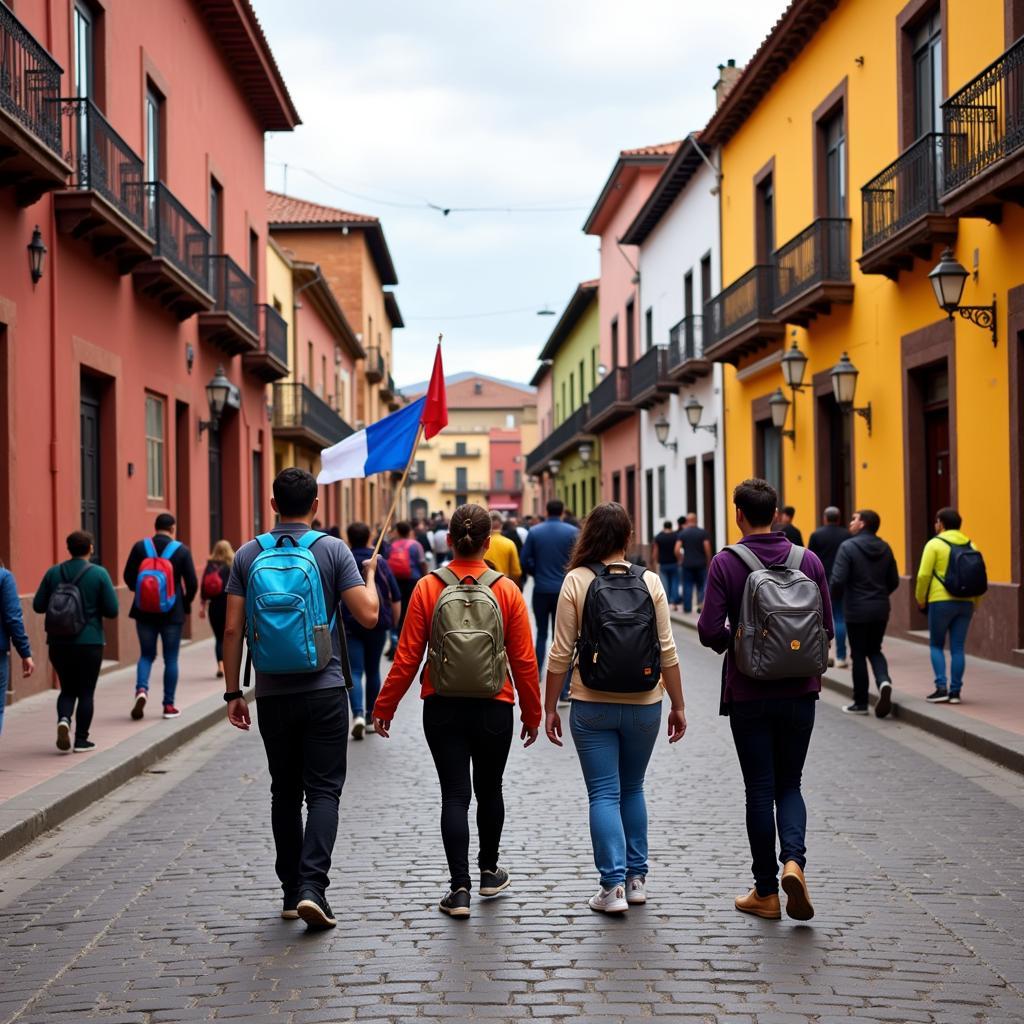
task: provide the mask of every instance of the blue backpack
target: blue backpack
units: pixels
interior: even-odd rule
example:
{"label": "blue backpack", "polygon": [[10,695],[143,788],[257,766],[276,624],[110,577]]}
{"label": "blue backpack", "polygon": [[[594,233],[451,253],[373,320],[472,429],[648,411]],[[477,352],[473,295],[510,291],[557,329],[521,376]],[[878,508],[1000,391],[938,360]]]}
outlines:
{"label": "blue backpack", "polygon": [[[255,557],[249,571],[246,593],[246,616],[247,654],[244,684],[248,687],[251,663],[262,673],[280,675],[313,673],[325,669],[332,658],[332,638],[337,622],[336,612],[328,619],[320,571],[311,549],[325,534],[311,530],[297,539],[287,534],[278,537],[266,532],[255,539],[262,549]],[[347,687],[351,687],[351,677],[343,633],[338,629],[343,672]]]}
{"label": "blue backpack", "polygon": [[959,598],[970,598],[980,596],[986,592],[988,584],[986,567],[982,554],[969,541],[965,544],[955,544],[943,537],[938,537],[950,547],[949,559],[945,576],[936,576],[952,597]]}

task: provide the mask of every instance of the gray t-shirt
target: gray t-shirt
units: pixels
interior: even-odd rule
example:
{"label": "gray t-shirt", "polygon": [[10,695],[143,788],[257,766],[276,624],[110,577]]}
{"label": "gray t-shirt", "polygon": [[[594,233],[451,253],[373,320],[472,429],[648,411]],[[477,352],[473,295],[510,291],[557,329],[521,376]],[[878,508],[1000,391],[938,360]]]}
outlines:
{"label": "gray t-shirt", "polygon": [[[342,593],[351,588],[366,584],[347,545],[339,539],[325,535],[313,545],[312,551],[320,572],[328,616],[338,614]],[[256,672],[256,698],[292,694],[343,686],[344,679],[341,667],[338,629],[332,635],[333,654],[328,666],[319,672],[290,675],[272,675]],[[228,595],[245,596],[249,573],[253,562],[262,549],[257,541],[253,540],[243,545],[236,554],[226,589]],[[305,523],[283,523],[269,531],[276,537],[287,534],[298,539],[310,529]]]}

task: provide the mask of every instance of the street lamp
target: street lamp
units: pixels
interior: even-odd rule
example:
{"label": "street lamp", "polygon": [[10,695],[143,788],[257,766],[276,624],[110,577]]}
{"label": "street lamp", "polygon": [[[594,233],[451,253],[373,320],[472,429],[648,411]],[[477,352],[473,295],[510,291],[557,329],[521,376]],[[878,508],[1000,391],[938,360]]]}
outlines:
{"label": "street lamp", "polygon": [[[796,427],[796,393],[805,390],[804,377],[809,358],[803,354],[794,339],[790,348],[783,355],[780,365],[784,381],[790,390],[792,397],[791,401],[784,398],[781,389],[777,389],[777,394],[782,401],[771,406],[774,425],[779,428],[783,436],[789,437],[795,447]],[[785,418],[791,403],[793,408],[793,425],[791,429],[785,429]],[[775,421],[776,409],[781,417],[779,421]]]}
{"label": "street lamp", "polygon": [[29,257],[30,273],[34,285],[42,278],[44,261],[47,252],[47,248],[43,241],[40,229],[37,224],[33,232],[31,240],[27,247]]}
{"label": "street lamp", "polygon": [[214,376],[208,383],[205,388],[211,419],[207,421],[200,420],[199,425],[200,436],[206,430],[216,431],[233,386],[225,374],[223,367],[219,366]]}
{"label": "street lamp", "polygon": [[863,407],[855,407],[854,402],[859,371],[850,360],[848,355],[844,350],[840,360],[830,373],[835,400],[841,409],[847,413],[855,413],[865,419],[870,437],[872,425],[872,409],[870,401]]}
{"label": "street lamp", "polygon": [[608,371],[607,365],[602,362],[596,367],[597,376],[602,379],[607,375]]}
{"label": "street lamp", "polygon": [[779,430],[782,436],[788,437],[795,442],[795,429],[787,430],[785,425],[791,402],[783,393],[781,387],[778,387],[768,400],[768,404],[772,423],[775,428]]}
{"label": "street lamp", "polygon": [[658,441],[661,446],[676,452],[678,451],[678,443],[675,441],[668,442],[668,436],[671,424],[662,413],[654,424],[655,433]]}
{"label": "street lamp", "polygon": [[578,454],[582,465],[587,466],[590,462],[593,451],[593,447],[591,443],[587,442],[581,442],[578,447]]}
{"label": "street lamp", "polygon": [[549,472],[552,477],[557,476],[561,465],[561,461],[557,459],[551,459],[548,464],[548,468]]}
{"label": "street lamp", "polygon": [[703,411],[703,406],[692,394],[684,404],[683,409],[689,423],[694,433],[699,429],[709,431],[717,438],[717,422],[709,424],[700,424]]}
{"label": "street lamp", "polygon": [[951,321],[956,314],[982,328],[990,331],[993,345],[997,345],[996,304],[995,294],[991,306],[961,306],[960,302],[969,272],[955,259],[952,248],[946,248],[940,257],[940,261],[928,275],[931,282],[938,304]]}

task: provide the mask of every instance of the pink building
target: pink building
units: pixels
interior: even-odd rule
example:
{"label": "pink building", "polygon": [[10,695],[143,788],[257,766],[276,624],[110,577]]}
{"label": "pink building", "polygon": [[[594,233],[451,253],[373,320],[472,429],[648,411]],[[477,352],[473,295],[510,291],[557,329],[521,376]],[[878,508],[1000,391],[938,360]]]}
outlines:
{"label": "pink building", "polygon": [[524,463],[523,458],[521,432],[519,428],[492,428],[489,432],[490,479],[489,483],[488,506],[492,509],[509,512],[533,511],[522,509]]}
{"label": "pink building", "polygon": [[600,279],[599,290],[600,350],[604,376],[589,396],[588,431],[601,436],[601,490],[603,499],[621,502],[628,510],[636,525],[639,511],[640,422],[631,384],[631,368],[652,343],[649,319],[641,309],[641,292],[637,246],[618,244],[656,184],[663,169],[680,143],[670,143],[622,151],[584,226],[585,233],[600,237]]}

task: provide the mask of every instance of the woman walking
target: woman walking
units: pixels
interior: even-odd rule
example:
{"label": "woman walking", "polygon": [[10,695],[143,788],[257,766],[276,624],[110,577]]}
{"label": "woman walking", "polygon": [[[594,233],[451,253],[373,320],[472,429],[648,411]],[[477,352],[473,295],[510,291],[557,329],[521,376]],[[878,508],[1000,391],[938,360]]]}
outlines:
{"label": "woman walking", "polygon": [[476,793],[481,896],[494,896],[511,884],[508,872],[497,863],[504,818],[502,778],[513,736],[513,705],[518,691],[525,748],[536,740],[540,719],[540,698],[537,666],[526,605],[516,584],[487,567],[483,559],[490,543],[491,523],[487,510],[473,503],[458,507],[451,517],[447,541],[455,556],[451,562],[421,579],[412,594],[394,662],[373,710],[376,731],[387,739],[397,706],[411,685],[426,651],[428,656],[421,687],[424,733],[435,763],[441,789],[441,832],[450,875],[450,891],[440,900],[439,909],[450,916],[464,918],[470,915],[469,829],[468,814],[471,792]]}
{"label": "woman walking", "polygon": [[226,588],[234,558],[234,551],[228,540],[222,539],[216,542],[210,555],[203,573],[200,589],[201,603],[199,613],[200,619],[208,616],[215,639],[215,654],[217,665],[216,679],[224,678],[223,649],[227,601]]}
{"label": "woman walking", "polygon": [[682,682],[665,591],[657,574],[629,564],[626,557],[633,527],[626,509],[615,502],[597,505],[586,518],[572,554],[558,603],[545,690],[546,734],[551,742],[561,747],[562,727],[556,706],[565,676],[572,668],[570,727],[589,795],[590,832],[601,889],[588,901],[592,910],[607,913],[624,913],[631,904],[645,904],[648,867],[648,819],[643,787],[645,774],[659,729],[663,695],[668,692],[671,702],[667,731],[670,744],[682,738],[686,730]]}

